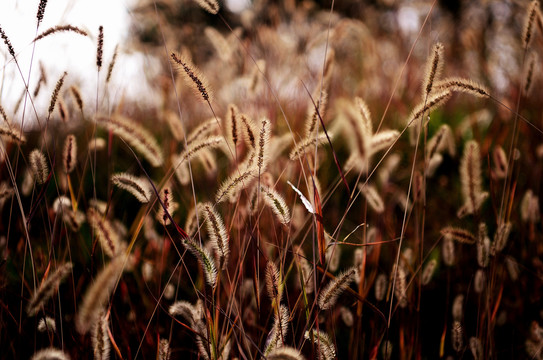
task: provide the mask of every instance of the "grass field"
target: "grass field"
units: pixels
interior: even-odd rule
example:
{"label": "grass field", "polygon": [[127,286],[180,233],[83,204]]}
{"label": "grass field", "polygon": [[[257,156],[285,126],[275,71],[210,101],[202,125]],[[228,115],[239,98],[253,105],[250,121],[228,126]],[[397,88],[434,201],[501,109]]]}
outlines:
{"label": "grass field", "polygon": [[[539,196],[543,171],[543,102],[540,58],[543,50],[543,18],[538,1],[419,2],[384,0],[367,2],[257,1],[237,14],[215,0],[181,1],[140,1],[130,12],[129,40],[104,55],[105,28],[86,29],[64,24],[48,29],[40,25],[47,13],[47,1],[41,0],[28,27],[37,26],[30,59],[22,59],[8,37],[18,29],[0,28],[4,69],[15,69],[13,76],[3,78],[2,89],[25,88],[19,95],[3,90],[0,126],[0,359],[69,359],[543,359],[543,234]],[[48,49],[35,45],[70,32],[72,41],[93,41],[97,59],[85,75],[50,71],[46,62],[32,61]],[[148,80],[121,78],[141,100],[134,100],[112,79],[120,71],[119,62],[137,53],[143,58],[140,71]],[[89,74],[96,78],[95,92],[80,91]]]}

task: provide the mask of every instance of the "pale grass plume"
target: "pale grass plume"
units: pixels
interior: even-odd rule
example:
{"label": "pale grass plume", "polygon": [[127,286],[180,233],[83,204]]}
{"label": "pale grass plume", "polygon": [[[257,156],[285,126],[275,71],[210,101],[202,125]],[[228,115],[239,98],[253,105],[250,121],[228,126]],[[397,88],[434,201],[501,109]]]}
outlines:
{"label": "pale grass plume", "polygon": [[88,144],[88,151],[92,152],[96,151],[100,151],[105,149],[107,144],[105,139],[97,137],[96,137],[92,139],[91,139]]}
{"label": "pale grass plume", "polygon": [[278,311],[274,316],[274,323],[272,328],[268,335],[264,352],[265,357],[266,356],[276,349],[284,345],[287,334],[288,326],[289,313],[288,308],[284,305],[280,305]]}
{"label": "pale grass plume", "polygon": [[26,311],[29,316],[34,316],[44,305],[53,295],[60,285],[60,284],[71,272],[73,266],[71,262],[69,262],[64,264],[57,267],[57,268],[53,273],[49,274],[47,278],[43,280],[38,289],[36,290],[26,308]]}
{"label": "pale grass plume", "polygon": [[51,97],[50,103],[48,111],[48,117],[50,117],[54,109],[61,89],[64,83],[67,72],[64,72],[57,82]]}
{"label": "pale grass plume", "polygon": [[30,168],[31,168],[34,178],[38,184],[44,184],[49,174],[49,170],[45,156],[39,149],[35,149],[30,153],[29,158]]}
{"label": "pale grass plume", "polygon": [[[315,137],[310,137],[303,140],[297,143],[297,146],[292,149],[288,157],[292,160],[296,160],[308,154],[315,152],[315,148],[327,144],[327,139],[326,134],[322,133]],[[329,131],[328,136],[332,139],[332,135]]]}
{"label": "pale grass plume", "polygon": [[312,329],[311,332],[307,331],[305,332],[304,337],[309,340],[313,342],[317,347],[318,351],[319,359],[326,360],[333,360],[336,356],[336,351],[335,346],[332,340],[328,334],[320,330]]}
{"label": "pale grass plume", "polygon": [[467,214],[477,214],[484,200],[488,197],[488,193],[482,191],[481,158],[479,146],[476,141],[471,140],[466,143],[462,160],[460,166],[460,178],[462,186],[462,192],[464,203],[463,207],[458,212],[458,216],[462,217]]}
{"label": "pale grass plume", "polygon": [[474,282],[474,291],[479,294],[483,292],[485,285],[486,281],[486,277],[485,273],[483,269],[478,269],[475,274],[473,284]]}
{"label": "pale grass plume", "polygon": [[150,185],[146,178],[140,178],[136,177],[131,174],[127,173],[116,173],[111,176],[111,180],[114,184],[120,188],[125,190],[132,194],[136,199],[142,203],[146,203],[150,201],[153,193]]}
{"label": "pale grass plume", "polygon": [[158,207],[156,218],[163,226],[169,225],[171,222],[170,218],[177,209],[178,205],[173,199],[173,195],[171,191],[171,187],[164,187],[160,192],[160,198],[162,205],[159,201],[157,205]]}
{"label": "pale grass plume", "polygon": [[278,306],[281,301],[283,292],[283,282],[280,270],[277,267],[273,261],[268,261],[266,265],[265,279],[266,287],[267,292],[270,299],[273,302]]}
{"label": "pale grass plume", "polygon": [[523,29],[522,40],[524,48],[527,49],[530,44],[533,37],[534,25],[536,18],[540,16],[540,4],[538,0],[532,0],[529,7],[528,6],[527,16],[525,20],[524,28]]}
{"label": "pale grass plume", "polygon": [[214,15],[218,13],[220,9],[219,4],[217,0],[195,0],[198,5],[203,9],[208,12]]}
{"label": "pale grass plume", "polygon": [[[185,81],[193,90],[194,93],[197,97],[202,99],[206,102],[210,102],[212,99],[212,95],[209,87],[207,81],[201,72],[192,63],[188,58],[180,57],[176,53],[171,53],[171,57],[174,63],[174,64],[178,66],[178,72],[182,74]],[[198,0],[204,2],[211,1],[213,0]]]}
{"label": "pale grass plume", "polygon": [[93,207],[89,207],[87,211],[87,221],[93,229],[105,254],[112,258],[113,258],[122,251],[121,241],[118,234],[108,219],[107,219],[95,209]]}
{"label": "pale grass plume", "polygon": [[247,115],[242,113],[239,117],[241,129],[246,143],[251,149],[256,149],[257,145],[256,141],[257,134],[257,130],[255,129],[255,125],[252,119]]}
{"label": "pale grass plume", "polygon": [[65,196],[61,195],[53,201],[53,210],[56,214],[60,214],[62,216],[62,220],[74,231],[78,231],[80,226],[85,222],[85,214],[79,210],[72,210],[72,204],[69,198]]}
{"label": "pale grass plume", "polygon": [[180,142],[184,142],[185,134],[183,126],[178,114],[172,111],[165,110],[163,113],[163,118],[167,125],[174,139]]}
{"label": "pale grass plume", "polygon": [[392,178],[401,162],[401,157],[398,153],[389,154],[379,168],[379,172],[377,174],[379,180],[381,184],[386,185]]}
{"label": "pale grass plume", "polygon": [[71,97],[72,95],[73,100],[77,106],[81,113],[82,111],[83,113],[83,108],[84,104],[80,91],[77,87],[73,86],[71,86],[70,89]]}
{"label": "pale grass plume", "polygon": [[490,93],[488,89],[482,85],[474,81],[473,80],[455,77],[450,77],[452,78],[447,78],[440,81],[435,84],[436,91],[447,91],[467,93],[476,97],[480,97],[485,98],[490,97]]}
{"label": "pale grass plume", "polygon": [[210,286],[214,288],[216,284],[217,274],[217,270],[213,259],[211,255],[208,250],[199,246],[194,240],[187,238],[182,240],[184,245],[198,260],[204,271],[206,281]]}
{"label": "pale grass plume", "polygon": [[321,310],[326,310],[331,309],[336,303],[338,298],[350,285],[354,278],[357,269],[353,267],[342,273],[328,283],[323,289],[320,293],[318,299],[318,304]]}
{"label": "pale grass plume", "polygon": [[423,270],[422,275],[422,277],[421,281],[422,285],[428,285],[430,282],[432,278],[437,267],[437,260],[435,259],[431,259],[426,265]]}
{"label": "pale grass plume", "polygon": [[64,145],[63,156],[63,160],[64,172],[67,174],[71,173],[74,170],[77,163],[77,142],[76,138],[73,134],[69,134],[66,138]]}
{"label": "pale grass plume", "polygon": [[175,316],[181,316],[185,318],[191,325],[191,326],[198,320],[200,316],[196,306],[187,301],[181,300],[177,301],[170,306],[168,311],[170,315]]}
{"label": "pale grass plume", "polygon": [[[0,115],[3,120],[9,125],[11,125],[11,122],[8,117],[6,113],[4,108],[0,105]],[[40,65],[42,66],[42,64],[40,61]]]}
{"label": "pale grass plume", "polygon": [[426,176],[430,178],[434,176],[437,170],[443,161],[443,156],[439,153],[435,153],[429,160],[426,166],[426,170],[425,172]]}
{"label": "pale grass plume", "polygon": [[62,98],[59,98],[57,102],[58,106],[57,105],[58,109],[59,115],[62,122],[65,123],[69,122],[70,118],[68,109],[66,105],[66,104]]}
{"label": "pale grass plume", "polygon": [[46,7],[47,3],[47,0],[40,0],[38,7],[37,16],[36,14],[37,19],[38,27],[43,20]]}
{"label": "pale grass plume", "polygon": [[448,236],[454,240],[461,243],[470,244],[475,244],[476,240],[477,240],[475,236],[470,232],[464,229],[449,226],[442,229],[441,230],[441,234],[446,237]]}
{"label": "pale grass plume", "polygon": [[217,129],[219,119],[212,118],[206,121],[205,121],[199,125],[190,132],[187,137],[187,146],[192,144],[194,142],[200,140],[204,140]]}
{"label": "pale grass plume", "polygon": [[373,135],[370,140],[369,145],[370,150],[369,153],[370,157],[373,154],[382,150],[389,149],[399,137],[400,133],[396,130],[383,130]]}
{"label": "pale grass plume", "polygon": [[92,336],[91,338],[93,347],[94,357],[95,360],[108,360],[110,357],[110,351],[111,345],[108,333],[108,317],[105,313],[101,313],[93,327]]}
{"label": "pale grass plume", "polygon": [[97,321],[109,299],[115,286],[123,271],[126,258],[125,256],[119,256],[114,258],[108,263],[105,266],[95,278],[93,283],[87,289],[78,310],[75,321],[76,329],[80,334],[84,334],[91,330],[94,325]]}
{"label": "pale grass plume", "polygon": [[454,136],[451,129],[449,125],[444,124],[440,127],[428,142],[426,148],[426,157],[427,161],[432,158],[436,154],[441,153],[447,150],[450,156],[455,156],[456,150]]}
{"label": "pale grass plume", "polygon": [[[35,87],[33,94],[34,97],[37,97],[40,92],[41,88],[42,85],[46,85],[47,83],[47,77],[45,69],[42,61],[39,62],[40,76],[38,82]],[[6,119],[4,112],[3,115],[4,119]]]}
{"label": "pale grass plume", "polygon": [[170,354],[171,356],[170,348],[170,344],[168,340],[168,339],[163,338],[159,340],[158,355],[157,359],[160,360],[170,360]]}
{"label": "pale grass plume", "polygon": [[363,99],[359,97],[355,97],[355,105],[359,112],[361,117],[361,121],[360,125],[365,133],[368,135],[373,135],[373,125],[371,113],[367,104]]}
{"label": "pale grass plume", "polygon": [[16,59],[16,55],[13,47],[10,40],[3,29],[0,26],[0,36],[4,42],[8,49],[9,54],[10,54],[13,59]]}
{"label": "pale grass plume", "polygon": [[432,91],[434,81],[440,77],[443,66],[443,55],[444,49],[443,44],[438,42],[433,46],[432,53],[428,60],[426,65],[425,78],[423,84],[423,98],[428,97]]}
{"label": "pale grass plume", "polygon": [[452,306],[452,314],[453,320],[457,321],[461,321],[464,315],[464,311],[463,306],[464,308],[464,296],[463,294],[459,294],[454,298]]}
{"label": "pale grass plume", "polygon": [[212,360],[214,359],[223,360],[213,354],[210,354],[210,350],[212,351],[216,350],[214,346],[210,346],[210,340],[205,337],[208,331],[207,326],[201,319],[196,319],[193,328],[196,332],[196,337],[195,341],[199,352],[200,357],[205,360]]}
{"label": "pale grass plume", "polygon": [[270,207],[280,222],[284,225],[288,225],[291,219],[290,211],[284,199],[278,192],[271,188],[264,186],[260,186],[260,191],[265,203]]}
{"label": "pale grass plume", "polygon": [[325,243],[326,248],[325,257],[326,261],[328,265],[328,271],[335,272],[339,268],[340,262],[341,251],[341,247],[331,244],[333,239],[330,234],[326,231],[324,231]]}
{"label": "pale grass plume", "polygon": [[458,321],[454,321],[452,325],[451,334],[451,341],[453,349],[457,352],[463,351],[462,350],[464,346],[464,333],[462,324]]}
{"label": "pale grass plume", "polygon": [[354,324],[354,317],[352,311],[347,308],[348,307],[343,306],[339,308],[340,314],[342,320],[347,327],[352,327]]}
{"label": "pale grass plume", "polygon": [[225,128],[227,140],[233,144],[234,144],[234,149],[237,145],[240,137],[239,110],[235,104],[229,104],[227,110],[226,117],[225,115],[226,124]]}
{"label": "pale grass plume", "polygon": [[271,134],[271,124],[269,119],[263,118],[261,121],[261,125],[259,133],[256,164],[257,165],[259,174],[263,173],[267,166],[269,159],[269,145]]}
{"label": "pale grass plume", "polygon": [[11,142],[22,144],[26,142],[26,138],[22,132],[17,126],[9,124],[5,122],[0,124],[0,136],[2,136],[6,141]]}
{"label": "pale grass plume", "polygon": [[[441,90],[440,88],[434,92],[426,99],[422,102],[417,105],[414,109],[406,122],[406,126],[410,127],[416,124],[418,120],[428,113],[443,105],[451,96],[451,91],[448,89]],[[437,89],[437,83],[436,86]]]}
{"label": "pale grass plume", "polygon": [[370,184],[364,184],[360,183],[358,187],[360,191],[365,197],[368,204],[377,214],[381,214],[385,211],[385,207],[384,203],[375,186]]}
{"label": "pale grass plume", "polygon": [[198,156],[201,151],[206,150],[217,148],[223,145],[224,141],[223,137],[219,136],[209,136],[209,137],[191,142],[178,156],[178,162],[173,164],[174,167],[176,167],[181,163],[189,160]]}
{"label": "pale grass plume", "polygon": [[157,167],[163,164],[163,157],[162,152],[156,140],[149,131],[134,121],[118,114],[114,114],[110,117],[104,117],[100,116],[96,118],[97,125],[104,127],[123,139],[149,162],[153,167]]}
{"label": "pale grass plume", "polygon": [[228,263],[230,249],[229,248],[229,239],[227,231],[222,218],[212,205],[211,203],[205,203],[201,205],[201,211],[206,221],[207,231],[211,239],[213,247],[215,248],[219,258],[219,268],[225,269]]}
{"label": "pale grass plume", "polygon": [[483,347],[480,339],[476,337],[472,337],[469,339],[470,349],[474,360],[481,360],[484,358]]}
{"label": "pale grass plume", "polygon": [[102,66],[103,56],[104,35],[103,27],[101,24],[99,27],[99,31],[97,43],[97,48],[96,63],[98,70],[99,72]]}
{"label": "pale grass plume", "polygon": [[339,115],[339,121],[343,126],[343,130],[344,134],[348,140],[352,151],[351,156],[359,161],[364,161],[368,158],[369,144],[372,135],[373,135],[371,119],[368,119],[369,111],[362,99],[358,99],[358,109],[350,102],[346,100],[340,100],[336,101],[336,105]]}
{"label": "pale grass plume", "polygon": [[304,356],[300,353],[300,351],[294,348],[287,346],[282,346],[275,349],[268,354],[267,357],[268,360],[305,360]]}
{"label": "pale grass plume", "polygon": [[500,222],[494,236],[494,240],[493,245],[494,252],[501,252],[505,247],[509,238],[512,228],[512,223],[510,222]]}
{"label": "pale grass plume", "polygon": [[229,198],[233,194],[238,192],[245,188],[250,184],[254,177],[256,171],[254,167],[241,171],[236,171],[224,182],[222,184],[218,190],[215,197],[216,202],[219,203]]}
{"label": "pale grass plume", "polygon": [[529,96],[531,91],[533,87],[533,84],[535,80],[534,77],[537,72],[536,68],[538,63],[538,58],[537,53],[533,52],[529,54],[528,60],[528,64],[525,71],[524,80],[524,94],[525,96]]}
{"label": "pale grass plume", "polygon": [[247,201],[247,208],[248,212],[250,215],[254,215],[257,213],[259,202],[259,196],[258,187],[255,183],[255,185],[251,187]]}
{"label": "pale grass plume", "polygon": [[395,280],[394,293],[395,297],[397,298],[398,304],[400,308],[404,308],[408,306],[407,291],[407,281],[406,277],[407,277],[406,271],[403,266],[398,266],[394,265],[392,272],[392,276],[396,278]]}
{"label": "pale grass plume", "polygon": [[524,344],[526,352],[531,359],[534,359],[541,360],[542,346],[540,342],[534,341],[533,339],[527,338]]}
{"label": "pale grass plume", "polygon": [[388,283],[387,277],[385,274],[381,273],[376,278],[374,287],[375,297],[377,301],[380,301],[384,300],[387,291]]}
{"label": "pale grass plume", "polygon": [[490,246],[491,246],[489,237],[488,237],[486,224],[480,222],[479,226],[479,230],[476,247],[477,247],[477,260],[480,267],[484,268],[488,266],[490,258]]}
{"label": "pale grass plume", "polygon": [[442,247],[442,256],[444,264],[448,266],[453,266],[455,262],[455,246],[453,238],[451,235],[447,234],[448,235],[444,235]]}
{"label": "pale grass plume", "polygon": [[192,207],[187,214],[185,222],[184,230],[186,231],[189,236],[194,236],[198,230],[198,213],[197,209],[199,209],[200,205],[195,206],[197,207]]}
{"label": "pale grass plume", "polygon": [[507,156],[505,152],[501,146],[495,146],[492,152],[492,157],[494,165],[493,170],[493,174],[496,178],[500,179],[504,179],[508,172],[508,161]]}
{"label": "pale grass plume", "polygon": [[50,347],[50,348],[43,349],[38,351],[32,356],[31,360],[70,360],[70,356],[61,350],[54,348]]}
{"label": "pale grass plume", "polygon": [[233,52],[232,48],[229,44],[226,38],[217,30],[211,26],[207,26],[204,30],[204,34],[213,47],[217,56],[223,61],[226,62],[230,60]]}
{"label": "pale grass plume", "polygon": [[90,207],[91,207],[101,215],[104,216],[106,215],[106,212],[108,208],[108,206],[107,202],[104,201],[99,199],[90,199],[89,202]]}
{"label": "pale grass plume", "polygon": [[116,63],[116,61],[118,54],[118,45],[116,45],[114,51],[112,58],[109,64],[108,69],[106,80],[106,84],[110,82],[114,67]]}
{"label": "pale grass plume", "polygon": [[210,175],[216,173],[218,166],[215,155],[209,150],[205,149],[200,152],[199,156],[199,160],[206,174]]}
{"label": "pale grass plume", "polygon": [[170,160],[174,169],[176,177],[181,185],[188,185],[190,182],[190,174],[189,170],[188,163],[183,160],[179,155],[175,154],[173,154]]}
{"label": "pale grass plume", "polygon": [[33,40],[34,42],[53,34],[63,32],[71,32],[84,36],[88,36],[87,32],[75,26],[71,25],[57,25],[46,30],[39,35]]}
{"label": "pale grass plume", "polygon": [[515,259],[508,255],[505,259],[505,264],[510,277],[513,282],[517,281],[519,277],[520,271],[520,269],[518,263]]}
{"label": "pale grass plume", "polygon": [[68,226],[72,231],[77,232],[82,224],[83,224],[86,218],[85,214],[79,210],[72,210],[71,207],[65,207],[60,210],[62,219]]}
{"label": "pale grass plume", "polygon": [[56,331],[56,324],[55,319],[47,316],[44,318],[40,319],[39,323],[37,328],[39,332],[44,332],[55,333]]}
{"label": "pale grass plume", "polygon": [[305,138],[309,138],[314,137],[319,125],[319,116],[324,119],[325,112],[327,108],[328,102],[328,93],[324,90],[315,93],[313,97],[315,103],[311,102],[308,108],[306,117],[305,126]]}
{"label": "pale grass plume", "polygon": [[520,207],[521,221],[526,222],[535,223],[539,221],[540,217],[539,197],[535,195],[531,189],[528,189],[524,195],[521,201]]}
{"label": "pale grass plume", "polygon": [[302,247],[296,246],[294,251],[296,260],[298,267],[301,288],[305,291],[306,294],[310,294],[314,292],[314,284],[312,274],[313,269],[311,265],[305,256]]}

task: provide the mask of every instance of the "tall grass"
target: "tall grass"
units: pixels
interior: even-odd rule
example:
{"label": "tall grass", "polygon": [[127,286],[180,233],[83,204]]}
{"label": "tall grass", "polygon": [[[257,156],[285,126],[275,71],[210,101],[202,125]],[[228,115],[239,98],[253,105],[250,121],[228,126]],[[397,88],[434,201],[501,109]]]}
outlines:
{"label": "tall grass", "polygon": [[[108,62],[102,47],[108,33],[101,26],[95,34],[71,25],[59,25],[37,35],[48,1],[39,2],[35,43],[67,30],[96,40],[97,81],[95,98],[82,96],[72,74],[64,72],[50,90],[43,64],[38,82],[30,83],[31,73],[2,81],[25,83],[22,107],[1,109],[0,138],[0,269],[0,358],[302,359],[543,358],[543,256],[540,198],[543,163],[543,105],[537,59],[541,58],[543,21],[538,1],[515,4],[495,2],[470,3],[450,13],[433,2],[417,4],[383,1],[348,10],[343,3],[325,7],[313,2],[256,3],[242,14],[233,14],[213,0],[149,2],[134,10],[134,43],[120,44]],[[115,61],[133,48],[163,62],[162,76],[153,80],[162,102],[145,108],[112,96]],[[5,66],[18,65],[18,54],[1,26]],[[416,16],[421,22],[416,30],[407,27],[404,16]],[[50,99],[48,109],[38,106],[40,97]],[[29,110],[40,120],[29,125]],[[475,15],[487,18],[484,22],[473,21]]]}

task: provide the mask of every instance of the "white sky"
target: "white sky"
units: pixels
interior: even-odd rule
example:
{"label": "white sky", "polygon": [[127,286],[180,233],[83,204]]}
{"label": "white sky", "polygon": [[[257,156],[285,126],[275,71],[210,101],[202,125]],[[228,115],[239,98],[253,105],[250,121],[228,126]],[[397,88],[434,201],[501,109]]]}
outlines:
{"label": "white sky", "polygon": [[[157,71],[156,61],[137,53],[126,53],[121,44],[130,36],[128,29],[130,21],[130,8],[135,0],[49,0],[38,33],[57,25],[74,25],[88,32],[90,36],[84,37],[70,32],[55,34],[36,42],[30,85],[30,91],[34,90],[39,74],[38,62],[41,60],[44,64],[48,75],[48,83],[36,100],[38,113],[46,112],[51,93],[57,81],[64,71],[68,72],[65,85],[78,84],[86,99],[92,99],[93,104],[96,97],[97,74],[96,61],[96,40],[99,25],[104,25],[104,55],[100,86],[104,86],[108,65],[117,43],[120,49],[110,87],[110,99],[117,102],[121,96],[149,100],[149,96],[141,96],[141,92],[146,90],[145,72]],[[36,35],[36,16],[39,0],[0,0],[0,25],[10,39],[17,55],[18,61],[25,79],[27,78],[33,46],[32,41]],[[0,63],[2,86],[0,100],[10,117],[14,116],[13,112],[14,105],[24,89],[23,81],[16,66],[7,53],[7,47],[0,42]]]}

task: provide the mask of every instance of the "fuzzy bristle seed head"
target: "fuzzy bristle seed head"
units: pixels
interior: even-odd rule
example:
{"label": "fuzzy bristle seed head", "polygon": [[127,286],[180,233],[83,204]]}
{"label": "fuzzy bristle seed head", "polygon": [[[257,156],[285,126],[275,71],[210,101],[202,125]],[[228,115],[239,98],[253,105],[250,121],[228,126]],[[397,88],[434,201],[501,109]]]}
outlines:
{"label": "fuzzy bristle seed head", "polygon": [[30,153],[29,159],[30,167],[34,176],[34,178],[38,184],[44,184],[46,181],[49,174],[49,170],[45,156],[40,150],[36,149]]}
{"label": "fuzzy bristle seed head", "polygon": [[38,6],[37,17],[38,26],[42,21],[43,21],[45,9],[47,4],[47,0],[40,0],[40,2]]}
{"label": "fuzzy bristle seed head", "polygon": [[426,74],[423,86],[424,93],[423,96],[425,98],[432,92],[432,88],[435,80],[439,78],[443,65],[443,44],[437,42],[432,49],[432,53],[427,63],[426,68]]}
{"label": "fuzzy bristle seed head", "polygon": [[103,26],[101,25],[100,24],[99,29],[97,47],[96,64],[98,68],[99,71],[102,67],[103,55],[104,35]]}
{"label": "fuzzy bristle seed head", "polygon": [[111,176],[112,183],[120,188],[128,191],[142,203],[147,203],[151,198],[152,194],[152,190],[146,178],[138,178],[130,174],[126,173],[118,173]]}
{"label": "fuzzy bristle seed head", "polygon": [[197,4],[203,9],[211,14],[215,15],[219,12],[220,8],[219,4],[217,0],[196,0]]}
{"label": "fuzzy bristle seed head", "polygon": [[327,310],[333,307],[336,303],[339,296],[344,291],[349,287],[350,283],[353,279],[356,272],[356,268],[352,268],[339,275],[333,280],[329,282],[325,288],[321,291],[319,295],[318,302],[319,307],[323,310]]}
{"label": "fuzzy bristle seed head", "polygon": [[179,68],[179,72],[183,74],[186,81],[194,90],[195,94],[199,95],[206,102],[211,102],[211,95],[210,88],[207,84],[207,81],[197,68],[188,59],[180,57],[176,53],[171,53],[171,57],[173,61]]}
{"label": "fuzzy bristle seed head", "polygon": [[71,134],[67,136],[64,144],[63,159],[64,170],[66,174],[70,173],[74,170],[77,163],[77,143],[76,139],[74,135]]}
{"label": "fuzzy bristle seed head", "polygon": [[57,82],[51,97],[50,103],[48,111],[49,115],[50,116],[54,109],[61,89],[64,83],[65,77],[67,76],[67,72],[64,72]]}

